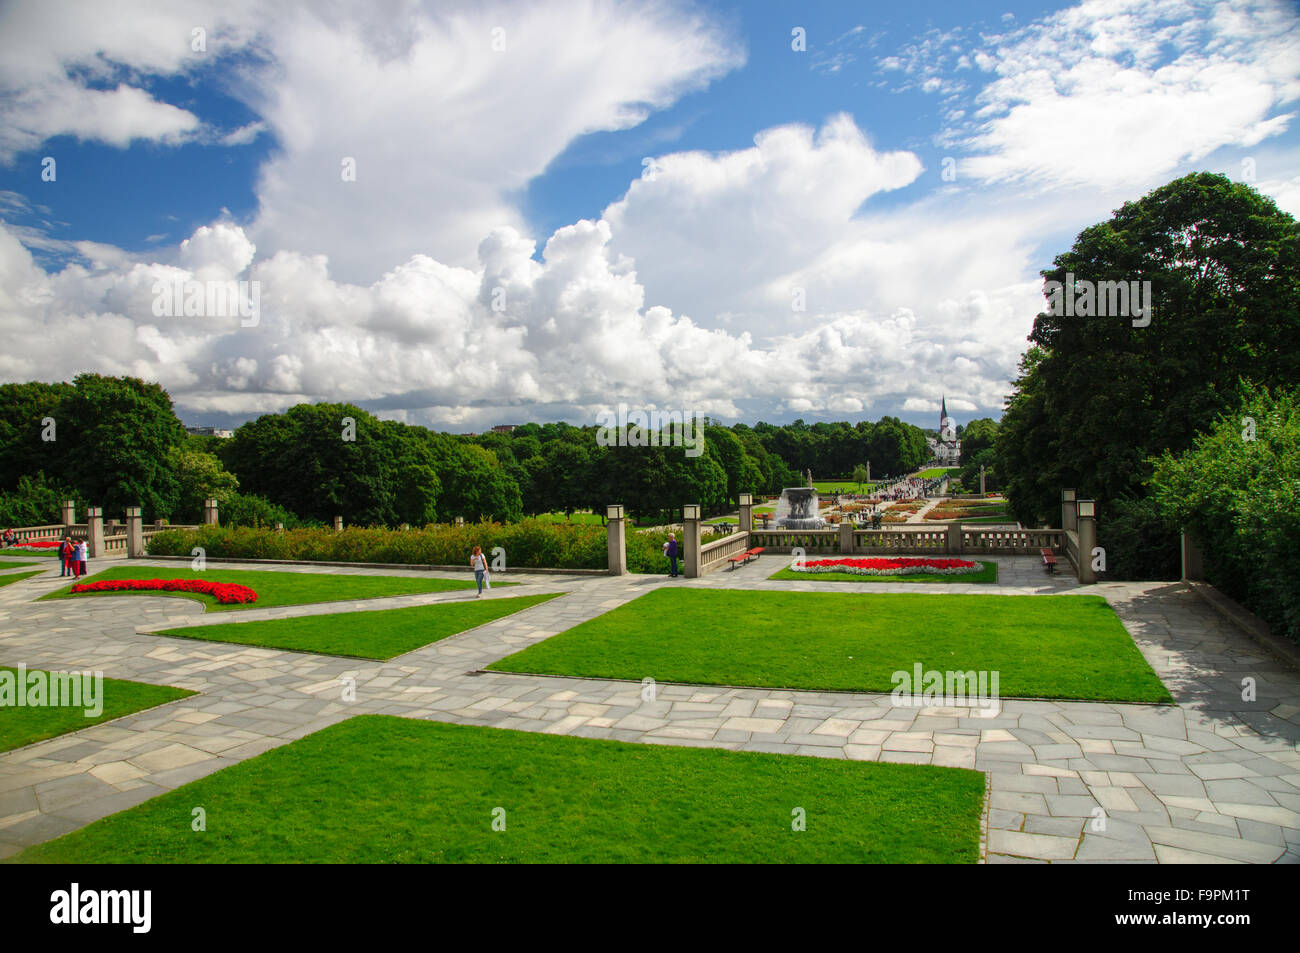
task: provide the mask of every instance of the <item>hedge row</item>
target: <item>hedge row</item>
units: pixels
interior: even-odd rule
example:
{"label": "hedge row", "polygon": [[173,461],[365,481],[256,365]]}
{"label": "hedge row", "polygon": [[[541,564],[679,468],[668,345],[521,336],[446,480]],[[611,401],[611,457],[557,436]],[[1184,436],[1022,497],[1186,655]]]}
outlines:
{"label": "hedge row", "polygon": [[[606,529],[602,526],[546,523],[532,518],[508,524],[489,522],[460,525],[430,525],[420,529],[402,530],[350,527],[340,532],[325,528],[274,529],[246,527],[203,527],[193,530],[167,530],[154,535],[147,546],[150,555],[190,556],[194,547],[203,547],[207,559],[237,558],[434,565],[467,565],[473,545],[481,546],[491,562],[493,549],[502,547],[508,568],[603,569],[607,567]],[[627,536],[628,565],[632,572],[660,572],[666,565],[661,549],[666,532],[631,532]]]}

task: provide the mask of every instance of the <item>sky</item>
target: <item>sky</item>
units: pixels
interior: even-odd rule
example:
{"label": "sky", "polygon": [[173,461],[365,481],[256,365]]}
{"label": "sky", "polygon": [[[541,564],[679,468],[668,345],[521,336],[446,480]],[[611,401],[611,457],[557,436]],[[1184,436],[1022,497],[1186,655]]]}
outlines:
{"label": "sky", "polygon": [[[15,0],[0,5],[0,381],[67,380],[87,370],[160,381],[188,425],[228,426],[305,401],[350,401],[384,417],[461,433],[532,420],[592,424],[611,407],[702,413],[727,422],[903,419],[935,427],[942,396],[956,422],[1000,414],[1035,315],[1045,307],[1040,273],[1086,227],[1180,175],[1207,169],[1248,183],[1300,216],[1300,13],[1294,0],[1088,0],[1075,4],[1019,2],[610,2],[606,0],[255,3],[244,0],[115,3]],[[244,311],[210,292],[239,281]]]}

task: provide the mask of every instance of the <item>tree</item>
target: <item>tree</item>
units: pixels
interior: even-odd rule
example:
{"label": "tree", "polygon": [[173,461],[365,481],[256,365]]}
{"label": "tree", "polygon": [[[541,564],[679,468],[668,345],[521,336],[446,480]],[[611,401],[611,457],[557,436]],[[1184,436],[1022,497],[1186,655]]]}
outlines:
{"label": "tree", "polygon": [[63,470],[67,441],[59,442],[60,428],[66,433],[66,419],[61,411],[62,404],[73,391],[73,387],[65,383],[28,382],[0,384],[0,491],[15,489],[23,476],[33,476],[42,469],[53,478]]}
{"label": "tree", "polygon": [[81,374],[74,379],[72,392],[59,404],[58,442],[65,443],[59,474],[86,497],[109,512],[122,512],[127,506],[142,506],[146,518],[168,517],[177,503],[178,485],[172,467],[171,449],[183,444],[187,434],[174,412],[170,396],[157,384],[130,377],[107,377],[96,374]]}
{"label": "tree", "polygon": [[169,463],[177,482],[176,504],[171,515],[175,522],[199,522],[202,516],[206,499],[213,498],[218,501],[220,514],[222,504],[227,503],[238,488],[238,480],[234,475],[225,470],[218,458],[212,454],[192,449],[185,443],[169,448]]}
{"label": "tree", "polygon": [[1101,296],[1079,310],[1108,313],[1067,314],[1064,307],[1040,314],[997,440],[999,468],[1020,518],[1056,519],[1060,487],[1072,486],[1104,504],[1144,498],[1154,458],[1167,449],[1175,454],[1190,448],[1195,435],[1235,402],[1239,379],[1281,386],[1300,381],[1300,349],[1293,346],[1300,329],[1300,225],[1254,189],[1217,174],[1197,173],[1183,177],[1118,210],[1110,220],[1083,230],[1070,250],[1056,258],[1043,279],[1086,290],[1107,282],[1150,282],[1150,315],[1117,315],[1096,306]]}

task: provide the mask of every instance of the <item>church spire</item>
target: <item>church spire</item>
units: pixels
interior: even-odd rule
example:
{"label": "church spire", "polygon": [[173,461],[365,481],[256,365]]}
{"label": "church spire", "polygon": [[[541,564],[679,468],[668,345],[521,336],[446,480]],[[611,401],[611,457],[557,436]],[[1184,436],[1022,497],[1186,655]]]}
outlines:
{"label": "church spire", "polygon": [[948,419],[948,415],[946,409],[946,396],[945,394],[941,400],[941,410],[940,429],[942,430],[946,425]]}

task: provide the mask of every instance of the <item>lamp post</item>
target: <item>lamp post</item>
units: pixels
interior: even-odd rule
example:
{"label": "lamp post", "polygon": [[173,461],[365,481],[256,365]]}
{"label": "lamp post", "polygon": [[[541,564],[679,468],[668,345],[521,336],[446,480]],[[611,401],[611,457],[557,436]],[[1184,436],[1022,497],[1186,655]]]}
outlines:
{"label": "lamp post", "polygon": [[623,575],[627,573],[626,548],[626,535],[624,515],[624,506],[620,504],[612,504],[606,506],[607,528],[607,564],[610,575]]}

